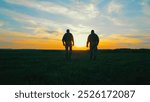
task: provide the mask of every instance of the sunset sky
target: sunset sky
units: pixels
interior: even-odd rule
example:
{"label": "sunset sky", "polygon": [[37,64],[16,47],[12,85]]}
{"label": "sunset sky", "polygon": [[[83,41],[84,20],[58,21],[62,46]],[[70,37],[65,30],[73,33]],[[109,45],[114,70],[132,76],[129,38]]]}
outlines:
{"label": "sunset sky", "polygon": [[0,48],[26,49],[63,49],[61,40],[63,35],[66,31],[66,29],[70,29],[71,32],[74,36],[75,41],[75,45],[74,49],[88,49],[85,47],[87,38],[93,28],[98,35],[100,39],[99,49],[104,49],[127,48],[150,48],[150,0],[0,0]]}

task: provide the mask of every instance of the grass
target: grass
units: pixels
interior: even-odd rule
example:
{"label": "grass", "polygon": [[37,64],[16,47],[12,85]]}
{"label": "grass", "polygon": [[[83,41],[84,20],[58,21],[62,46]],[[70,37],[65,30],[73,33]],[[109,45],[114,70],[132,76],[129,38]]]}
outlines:
{"label": "grass", "polygon": [[121,84],[128,85],[135,85],[139,84],[141,85],[146,84],[150,84],[150,50],[143,49],[139,50],[122,49],[118,50],[104,50],[98,51],[98,56],[96,60],[94,61],[90,61],[89,59],[88,52],[86,51],[74,51],[73,53],[72,60],[67,62],[64,58],[64,51],[39,50],[11,50],[1,49],[0,52],[0,84],[5,85],[3,84],[12,85],[123,85]]}

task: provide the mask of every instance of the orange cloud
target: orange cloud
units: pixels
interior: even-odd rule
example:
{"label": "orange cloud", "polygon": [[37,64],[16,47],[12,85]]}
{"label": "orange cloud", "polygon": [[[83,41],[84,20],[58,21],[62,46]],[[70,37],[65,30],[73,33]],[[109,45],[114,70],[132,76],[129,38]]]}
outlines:
{"label": "orange cloud", "polygon": [[105,49],[109,49],[122,48],[127,48],[134,47],[134,45],[137,45],[142,43],[143,41],[141,39],[137,38],[134,38],[130,37],[132,38],[128,37],[122,35],[114,34],[112,35],[107,38],[102,38],[102,39],[99,45],[99,48]]}
{"label": "orange cloud", "polygon": [[21,40],[13,41],[13,47],[17,48],[28,49],[62,49],[62,47],[60,43],[61,42],[51,40],[39,39],[24,39],[26,40]]}
{"label": "orange cloud", "polygon": [[[4,44],[4,46],[0,45],[0,48],[11,48],[28,49],[61,49],[59,50],[64,49],[64,47],[61,41],[62,35],[54,36],[53,34],[52,36],[46,33],[33,35],[27,33],[15,32],[6,32],[2,34],[1,35],[0,42],[2,43],[9,42],[8,44]],[[144,42],[139,38],[135,38],[128,36],[124,36],[120,34],[113,34],[106,38],[104,37],[100,37],[100,42],[98,48],[101,49],[107,49],[124,48],[136,48],[140,46],[141,48],[141,44]],[[76,46],[72,48],[75,50],[86,50],[88,49],[84,46],[82,47],[78,47]],[[142,47],[146,46],[150,46],[148,45],[145,45]],[[53,38],[55,39],[50,39]]]}
{"label": "orange cloud", "polygon": [[0,47],[7,48],[12,48],[27,49],[63,49],[63,47],[61,41],[61,40],[50,39],[51,36],[47,34],[41,34],[33,35],[25,33],[17,32],[6,32],[2,34],[1,33],[1,37],[0,42],[5,43],[7,42],[5,41],[9,42],[8,41],[12,43],[10,45],[0,46]]}

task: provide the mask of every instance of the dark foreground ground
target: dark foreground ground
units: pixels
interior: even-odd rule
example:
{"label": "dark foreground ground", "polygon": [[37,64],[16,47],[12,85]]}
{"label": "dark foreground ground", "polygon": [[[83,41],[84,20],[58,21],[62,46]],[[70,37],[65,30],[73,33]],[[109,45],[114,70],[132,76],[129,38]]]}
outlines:
{"label": "dark foreground ground", "polygon": [[125,49],[123,50],[106,50],[98,51],[98,56],[97,60],[93,61],[89,60],[88,52],[86,51],[74,51],[72,61],[68,62],[64,60],[64,51],[59,51],[37,50],[0,50],[0,84],[5,84],[32,85],[30,84],[37,85],[42,85],[40,84],[49,85],[69,85],[84,85],[88,84],[91,85],[96,85],[94,84],[101,85],[105,84],[111,85],[118,84],[116,85],[124,84],[128,85],[139,84],[149,84],[150,86],[150,50],[131,50]]}

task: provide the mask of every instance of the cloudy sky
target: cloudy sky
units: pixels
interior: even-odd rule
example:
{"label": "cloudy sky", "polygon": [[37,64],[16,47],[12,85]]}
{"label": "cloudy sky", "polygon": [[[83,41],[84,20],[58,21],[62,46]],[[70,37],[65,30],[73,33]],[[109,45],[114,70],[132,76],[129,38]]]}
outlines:
{"label": "cloudy sky", "polygon": [[64,33],[65,33],[66,29],[70,29],[75,39],[75,49],[84,49],[87,37],[92,29],[99,35],[100,41],[99,48],[107,49],[124,48],[150,48],[150,0],[0,0],[0,48],[8,48],[31,49],[63,49],[61,40]]}

